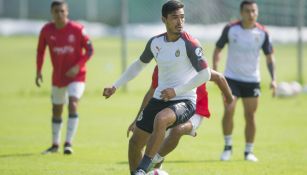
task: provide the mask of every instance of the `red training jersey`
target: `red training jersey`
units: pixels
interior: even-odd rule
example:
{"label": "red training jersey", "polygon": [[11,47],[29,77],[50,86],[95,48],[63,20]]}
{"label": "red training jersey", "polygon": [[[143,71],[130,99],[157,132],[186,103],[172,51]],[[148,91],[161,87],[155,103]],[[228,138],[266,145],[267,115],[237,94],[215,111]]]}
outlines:
{"label": "red training jersey", "polygon": [[[208,105],[208,93],[206,89],[206,83],[204,83],[197,88],[196,92],[197,96],[196,103],[196,109],[195,113],[207,118],[211,117],[210,116],[210,113]],[[158,66],[155,66],[154,71],[152,75],[152,80],[151,87],[154,89],[156,89],[158,85]]]}
{"label": "red training jersey", "polygon": [[[45,55],[46,46],[48,46],[52,64],[53,68],[52,79],[52,86],[63,87],[74,81],[78,81],[85,82],[86,70],[85,64],[93,54],[93,48],[88,35],[86,34],[82,25],[78,23],[73,21],[69,21],[64,28],[57,29],[53,22],[47,23],[42,29],[40,33],[39,38],[37,50],[37,72],[41,73]],[[66,72],[75,65],[79,65],[80,69],[79,73],[75,77],[71,78],[64,76]]]}

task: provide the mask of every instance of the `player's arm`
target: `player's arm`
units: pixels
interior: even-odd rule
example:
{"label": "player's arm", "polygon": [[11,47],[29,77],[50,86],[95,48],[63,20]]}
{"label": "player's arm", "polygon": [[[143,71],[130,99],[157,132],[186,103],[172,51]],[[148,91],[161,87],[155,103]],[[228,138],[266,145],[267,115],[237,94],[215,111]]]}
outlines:
{"label": "player's arm", "polygon": [[231,104],[233,100],[232,92],[224,76],[220,73],[216,71],[212,70],[211,71],[211,77],[210,81],[211,81],[215,82],[217,86],[218,86],[220,90],[223,94],[225,98],[225,102],[228,104]]}
{"label": "player's arm", "polygon": [[228,24],[223,30],[221,35],[216,44],[216,46],[213,53],[213,70],[218,70],[218,64],[221,59],[221,52],[224,47],[227,42],[228,44],[228,34],[230,26]]}
{"label": "player's arm", "polygon": [[267,55],[266,56],[266,61],[269,73],[271,77],[271,80],[270,87],[272,90],[272,96],[275,96],[275,93],[277,85],[275,77],[275,60],[273,54],[269,54]]}
{"label": "player's arm", "polygon": [[146,66],[148,64],[143,62],[139,59],[138,59],[134,62],[133,62],[121,76],[111,87],[108,87],[104,88],[103,93],[103,97],[104,95],[107,99],[108,98],[114,94],[118,88],[125,84],[129,81],[136,77]]}
{"label": "player's arm", "polygon": [[263,53],[264,53],[266,57],[266,61],[269,73],[271,77],[271,80],[270,87],[272,90],[272,95],[275,96],[275,91],[277,86],[275,76],[275,59],[273,53],[274,52],[272,43],[269,37],[268,32],[265,31],[265,38],[262,47]]}
{"label": "player's arm", "polygon": [[222,48],[216,47],[215,48],[213,54],[213,70],[218,70],[218,64],[221,59],[221,54]]}
{"label": "player's arm", "polygon": [[211,71],[209,67],[206,67],[198,72],[198,74],[196,75],[186,83],[183,85],[175,87],[174,89],[170,88],[166,89],[161,92],[161,98],[165,100],[168,100],[176,96],[177,95],[183,94],[195,88],[208,81],[210,81],[209,80],[211,76]]}
{"label": "player's arm", "polygon": [[147,105],[152,97],[153,97],[156,87],[157,89],[158,83],[158,67],[156,66],[153,72],[152,76],[152,80],[151,85],[144,97],[140,108],[134,120],[129,126],[127,132],[127,137],[129,137],[130,130],[132,133],[134,130],[137,119],[140,115],[141,113]]}
{"label": "player's arm", "polygon": [[155,87],[154,89],[151,85],[150,87],[146,93],[143,99],[142,103],[134,120],[133,121],[129,126],[127,132],[127,137],[129,137],[130,130],[132,133],[134,130],[137,119],[140,115],[149,102],[151,98],[152,98],[155,91]]}
{"label": "player's arm", "polygon": [[103,92],[103,96],[105,96],[105,98],[108,98],[114,94],[119,87],[125,84],[129,81],[136,77],[146,66],[152,59],[153,57],[150,46],[153,38],[149,40],[145,48],[145,49],[139,59],[138,59],[129,66],[128,68],[114,84],[110,87],[108,87],[104,88]]}
{"label": "player's arm", "polygon": [[37,51],[36,60],[36,73],[35,82],[37,87],[41,87],[40,86],[43,81],[42,71],[42,67],[44,62],[45,54],[46,45],[47,45],[45,38],[45,32],[44,28],[43,28],[40,33],[39,36]]}
{"label": "player's arm", "polygon": [[92,43],[89,37],[86,33],[84,28],[82,28],[81,34],[82,36],[81,41],[82,49],[86,50],[79,60],[76,65],[75,65],[66,72],[66,76],[70,77],[74,77],[78,74],[80,70],[86,63],[91,57],[93,54],[94,50],[92,44]]}

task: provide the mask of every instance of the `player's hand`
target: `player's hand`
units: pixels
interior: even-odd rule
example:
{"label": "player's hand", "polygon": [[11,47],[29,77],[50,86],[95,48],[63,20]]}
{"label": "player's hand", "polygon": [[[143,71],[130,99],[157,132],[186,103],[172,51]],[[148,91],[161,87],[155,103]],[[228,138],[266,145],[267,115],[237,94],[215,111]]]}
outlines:
{"label": "player's hand", "polygon": [[129,133],[132,132],[133,133],[136,126],[135,120],[134,122],[132,122],[129,126],[127,130],[127,138],[129,138]]}
{"label": "player's hand", "polygon": [[230,105],[234,100],[234,96],[232,95],[230,96],[226,96],[225,95],[224,100],[226,104],[226,105]]}
{"label": "player's hand", "polygon": [[113,85],[112,87],[108,87],[104,88],[103,93],[103,95],[106,99],[113,95],[115,93],[116,89]]}
{"label": "player's hand", "polygon": [[176,95],[175,90],[172,88],[168,88],[161,91],[161,93],[160,98],[165,101],[169,101],[168,100],[175,97]]}
{"label": "player's hand", "polygon": [[270,85],[270,89],[272,89],[272,96],[275,97],[276,93],[277,84],[275,80],[273,80]]}
{"label": "player's hand", "polygon": [[35,80],[36,86],[39,87],[40,87],[42,82],[43,82],[43,78],[41,73],[37,73]]}
{"label": "player's hand", "polygon": [[78,65],[76,65],[74,66],[68,70],[65,74],[65,76],[70,77],[68,78],[73,78],[78,74],[80,70],[80,66]]}

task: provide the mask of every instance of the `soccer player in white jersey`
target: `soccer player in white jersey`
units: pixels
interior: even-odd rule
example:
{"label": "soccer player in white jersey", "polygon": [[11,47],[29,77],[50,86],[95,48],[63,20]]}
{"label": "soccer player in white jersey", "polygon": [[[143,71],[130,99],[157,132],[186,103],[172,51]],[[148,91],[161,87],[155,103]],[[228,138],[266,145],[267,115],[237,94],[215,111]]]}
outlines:
{"label": "soccer player in white jersey", "polygon": [[[158,151],[164,139],[166,129],[176,126],[189,120],[195,112],[196,94],[194,89],[210,79],[210,69],[207,63],[204,59],[202,49],[199,43],[187,33],[183,31],[183,27],[185,18],[183,4],[178,1],[172,0],[165,3],[162,8],[162,20],[166,27],[166,33],[152,37],[148,42],[141,56],[129,67],[115,84],[111,87],[104,88],[103,95],[108,98],[122,85],[133,78],[154,58],[159,68],[159,81],[153,97],[144,110],[142,115],[136,123],[136,127],[129,142],[129,153],[128,153],[130,169],[130,173],[138,175],[146,174],[154,156]],[[145,155],[142,158],[142,149],[146,145]]]}
{"label": "soccer player in white jersey", "polygon": [[227,61],[224,73],[235,99],[231,105],[225,108],[222,122],[225,145],[224,150],[221,156],[221,160],[226,161],[231,158],[232,150],[232,142],[233,120],[236,105],[238,98],[242,98],[245,121],[245,137],[246,145],[244,155],[245,160],[255,162],[259,161],[253,153],[255,135],[256,131],[255,116],[258,104],[258,98],[260,94],[260,83],[259,60],[259,53],[262,48],[265,55],[268,69],[271,77],[271,82],[270,86],[274,97],[276,85],[275,76],[275,61],[273,55],[273,49],[271,41],[267,32],[264,27],[257,23],[258,9],[256,1],[246,0],[241,3],[240,8],[241,20],[227,25],[224,29],[221,36],[217,42],[213,57],[213,69],[217,71],[217,65],[221,58],[220,53],[225,44],[228,43],[228,50]]}

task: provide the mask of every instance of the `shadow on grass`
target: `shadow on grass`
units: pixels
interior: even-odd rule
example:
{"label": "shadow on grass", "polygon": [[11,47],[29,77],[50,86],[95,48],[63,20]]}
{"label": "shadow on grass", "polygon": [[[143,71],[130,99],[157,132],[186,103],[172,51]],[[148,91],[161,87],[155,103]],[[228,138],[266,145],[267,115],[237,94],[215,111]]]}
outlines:
{"label": "shadow on grass", "polygon": [[36,155],[40,155],[36,153],[18,153],[20,154],[17,153],[15,154],[6,154],[0,155],[0,159],[4,158],[19,157],[28,157]]}

